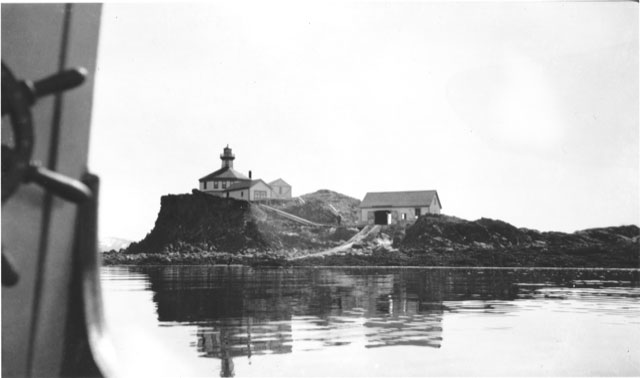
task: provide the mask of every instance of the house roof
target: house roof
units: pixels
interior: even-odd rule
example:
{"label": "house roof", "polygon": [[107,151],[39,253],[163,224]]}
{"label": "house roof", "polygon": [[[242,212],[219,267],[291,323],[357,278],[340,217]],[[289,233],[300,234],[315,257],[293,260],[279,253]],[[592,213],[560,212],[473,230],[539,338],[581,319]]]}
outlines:
{"label": "house roof", "polygon": [[265,185],[269,187],[269,185],[261,179],[246,181],[235,183],[228,187],[224,192],[228,192],[245,189],[250,188],[261,182]]}
{"label": "house roof", "polygon": [[284,179],[279,178],[278,179],[273,181],[269,183],[269,185],[276,186],[292,186],[283,180]]}
{"label": "house roof", "polygon": [[441,209],[442,207],[436,190],[428,190],[424,191],[412,191],[390,192],[368,192],[360,205],[360,208],[381,207],[414,207],[429,206],[435,197]]}
{"label": "house roof", "polygon": [[247,176],[229,167],[224,167],[217,170],[199,179],[200,182],[207,180],[216,179],[228,179],[247,180],[251,180]]}

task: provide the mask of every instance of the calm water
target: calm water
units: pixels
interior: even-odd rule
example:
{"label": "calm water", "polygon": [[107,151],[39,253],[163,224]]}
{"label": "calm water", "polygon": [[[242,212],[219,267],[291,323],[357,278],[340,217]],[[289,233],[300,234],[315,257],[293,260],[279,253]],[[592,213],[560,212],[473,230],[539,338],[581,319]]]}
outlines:
{"label": "calm water", "polygon": [[122,370],[130,376],[325,376],[536,375],[640,375],[640,271],[634,270],[469,269],[333,268],[257,269],[244,267],[104,267],[102,276],[106,314]]}

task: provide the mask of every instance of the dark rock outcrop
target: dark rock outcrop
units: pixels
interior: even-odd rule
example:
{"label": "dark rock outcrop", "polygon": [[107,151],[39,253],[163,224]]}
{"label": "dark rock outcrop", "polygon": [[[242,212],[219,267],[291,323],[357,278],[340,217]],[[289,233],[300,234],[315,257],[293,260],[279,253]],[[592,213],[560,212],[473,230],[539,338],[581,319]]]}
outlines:
{"label": "dark rock outcrop", "polygon": [[536,238],[535,231],[517,228],[505,222],[485,218],[475,221],[469,221],[454,217],[442,215],[426,215],[421,217],[412,225],[407,228],[405,236],[396,246],[405,249],[426,249],[439,248],[458,249],[471,246],[484,248],[509,247],[533,243]]}
{"label": "dark rock outcrop", "polygon": [[263,234],[259,232],[256,222],[251,214],[251,208],[249,202],[230,199],[220,198],[194,191],[194,194],[168,195],[161,197],[161,207],[154,228],[144,239],[137,243],[133,243],[126,249],[125,253],[152,253],[169,252],[175,249],[182,250],[196,246],[200,250],[235,252],[250,249],[266,250],[270,247]]}
{"label": "dark rock outcrop", "polygon": [[497,266],[590,266],[640,267],[640,230],[636,225],[588,229],[572,233],[550,232],[541,232],[524,228],[517,228],[503,221],[482,218],[476,221],[470,221],[443,215],[426,215],[407,228],[405,238],[394,241],[394,246],[404,252],[414,255],[431,256],[434,260],[429,264],[442,265],[437,261],[446,261],[452,265],[462,264],[474,266],[487,261]]}

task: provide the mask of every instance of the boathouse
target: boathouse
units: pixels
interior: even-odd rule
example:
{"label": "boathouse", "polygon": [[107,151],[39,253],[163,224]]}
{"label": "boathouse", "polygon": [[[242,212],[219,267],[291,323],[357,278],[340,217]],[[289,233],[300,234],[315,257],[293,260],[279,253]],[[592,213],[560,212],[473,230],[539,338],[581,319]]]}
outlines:
{"label": "boathouse", "polygon": [[424,214],[440,214],[442,207],[436,190],[427,190],[423,191],[374,192],[367,193],[359,206],[361,215],[361,222],[367,224],[372,224],[387,225],[397,223],[413,222],[420,216]]}

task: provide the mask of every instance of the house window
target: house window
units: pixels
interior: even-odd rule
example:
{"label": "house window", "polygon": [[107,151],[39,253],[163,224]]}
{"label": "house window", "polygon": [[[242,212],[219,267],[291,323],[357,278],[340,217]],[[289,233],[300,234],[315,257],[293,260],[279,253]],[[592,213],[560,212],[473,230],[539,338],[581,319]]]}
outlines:
{"label": "house window", "polygon": [[419,208],[415,208],[415,217],[418,218],[421,214],[421,209]]}
{"label": "house window", "polygon": [[406,220],[406,216],[407,214],[406,213],[402,213],[401,218],[402,220]]}
{"label": "house window", "polygon": [[243,197],[244,192],[242,190],[241,193],[241,197]]}
{"label": "house window", "polygon": [[205,180],[203,183],[203,189],[206,189],[207,187],[207,183]]}
{"label": "house window", "polygon": [[214,182],[214,189],[218,189],[218,181],[214,181],[213,184]]}
{"label": "house window", "polygon": [[227,181],[223,181],[222,184],[222,189],[226,189],[227,187]]}

